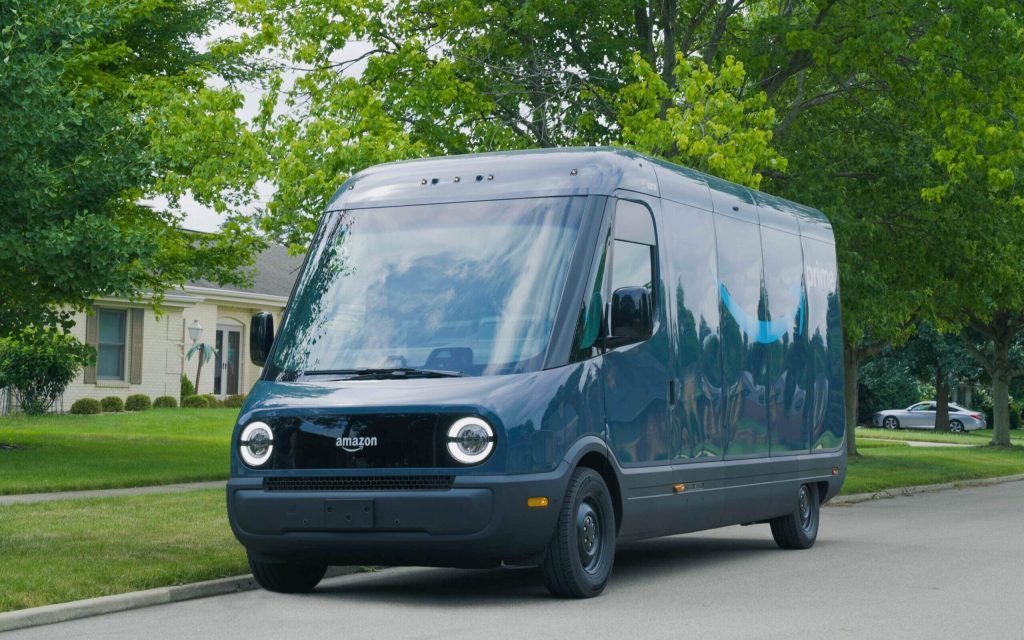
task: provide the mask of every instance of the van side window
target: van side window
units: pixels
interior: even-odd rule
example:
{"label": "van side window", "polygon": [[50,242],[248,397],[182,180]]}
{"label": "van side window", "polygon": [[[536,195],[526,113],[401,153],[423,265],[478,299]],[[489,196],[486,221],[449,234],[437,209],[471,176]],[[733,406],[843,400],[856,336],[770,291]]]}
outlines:
{"label": "van side window", "polygon": [[614,233],[613,264],[611,279],[611,291],[626,287],[644,287],[651,291],[652,300],[656,305],[655,295],[656,287],[653,286],[655,276],[654,263],[655,236],[653,219],[647,208],[638,203],[622,200],[617,202]]}

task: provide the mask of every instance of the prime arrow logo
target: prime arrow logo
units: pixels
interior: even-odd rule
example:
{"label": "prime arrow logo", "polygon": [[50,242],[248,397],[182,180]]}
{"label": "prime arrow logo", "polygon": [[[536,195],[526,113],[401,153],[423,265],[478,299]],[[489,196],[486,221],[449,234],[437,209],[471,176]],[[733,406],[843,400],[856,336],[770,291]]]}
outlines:
{"label": "prime arrow logo", "polygon": [[796,321],[795,335],[799,335],[802,329],[805,310],[805,296],[802,285],[798,282],[789,289],[796,304],[789,313],[769,321],[758,320],[757,316],[747,313],[733,298],[724,283],[719,282],[719,290],[722,301],[741,329],[749,336],[753,338],[759,343],[770,344],[780,339],[790,331]]}

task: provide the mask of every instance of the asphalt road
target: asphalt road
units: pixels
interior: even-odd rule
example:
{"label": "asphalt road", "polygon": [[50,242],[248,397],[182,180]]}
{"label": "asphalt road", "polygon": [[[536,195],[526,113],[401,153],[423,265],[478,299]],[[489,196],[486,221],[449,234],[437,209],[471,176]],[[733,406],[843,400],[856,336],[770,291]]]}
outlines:
{"label": "asphalt road", "polygon": [[549,599],[535,570],[457,570],[406,568],[340,577],[325,581],[313,595],[285,596],[256,591],[160,606],[9,633],[7,638],[242,639],[422,638],[492,640],[500,638],[618,640],[657,638],[765,638],[1024,639],[1024,481],[994,486],[941,492],[824,509],[818,544],[809,551],[780,551],[773,543],[767,526],[737,527],[643,542],[620,548],[611,583],[602,597],[581,602]]}

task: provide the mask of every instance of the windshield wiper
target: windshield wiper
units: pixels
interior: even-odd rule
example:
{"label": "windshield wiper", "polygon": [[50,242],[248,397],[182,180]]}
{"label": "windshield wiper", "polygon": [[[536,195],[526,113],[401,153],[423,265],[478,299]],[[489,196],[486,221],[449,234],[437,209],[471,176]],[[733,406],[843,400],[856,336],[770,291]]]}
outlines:
{"label": "windshield wiper", "polygon": [[394,368],[367,368],[320,370],[308,370],[303,372],[302,376],[329,375],[343,375],[360,378],[380,379],[393,378],[398,379],[420,377],[464,377],[463,372],[408,367],[398,367]]}

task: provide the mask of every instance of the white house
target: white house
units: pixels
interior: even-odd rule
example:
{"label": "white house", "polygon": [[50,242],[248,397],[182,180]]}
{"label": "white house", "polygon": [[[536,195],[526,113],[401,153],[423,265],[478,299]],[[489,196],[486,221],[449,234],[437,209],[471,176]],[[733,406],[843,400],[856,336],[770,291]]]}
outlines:
{"label": "white house", "polygon": [[278,324],[302,261],[301,257],[290,256],[284,247],[272,245],[255,259],[252,287],[219,286],[205,281],[190,282],[180,290],[165,294],[158,316],[152,305],[105,297],[95,302],[93,315],[77,314],[72,334],[97,350],[97,366],[87,368],[66,390],[56,410],[68,410],[75,400],[85,397],[98,399],[108,396],[125,397],[142,392],[153,398],[164,395],[179,397],[180,376],[184,373],[195,383],[198,355],[187,361],[185,355],[193,343],[188,329],[197,323],[202,330],[199,341],[215,346],[218,357],[203,365],[197,393],[210,393],[219,397],[247,393],[260,374],[260,368],[251,363],[248,356],[248,329],[251,316],[260,310],[273,313]]}

